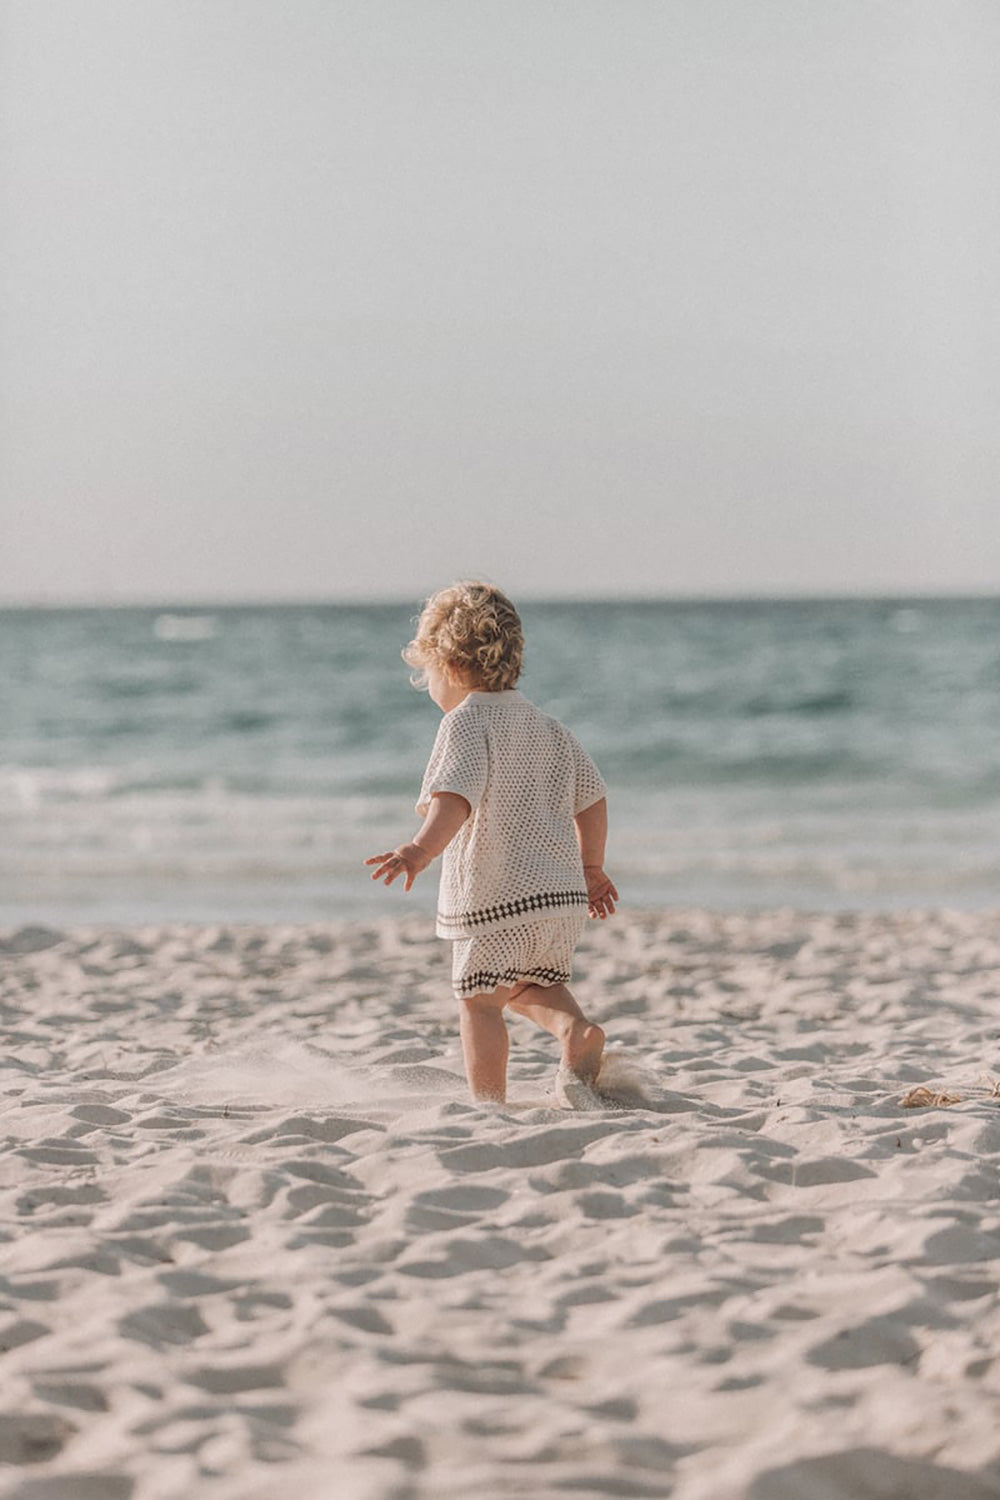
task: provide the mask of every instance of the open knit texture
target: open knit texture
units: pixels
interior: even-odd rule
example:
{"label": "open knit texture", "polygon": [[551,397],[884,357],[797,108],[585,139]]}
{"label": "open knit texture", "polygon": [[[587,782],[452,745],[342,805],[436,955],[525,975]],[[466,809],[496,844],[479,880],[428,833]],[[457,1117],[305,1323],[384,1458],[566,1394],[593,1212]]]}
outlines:
{"label": "open knit texture", "polygon": [[494,693],[472,692],[442,719],[422,785],[416,811],[424,816],[435,792],[456,792],[468,801],[472,812],[443,854],[436,929],[441,938],[467,938],[578,910],[588,905],[574,816],[607,795],[599,770],[568,728],[535,706],[517,689]]}
{"label": "open knit texture", "polygon": [[511,928],[494,929],[473,938],[455,940],[452,945],[452,987],[457,998],[490,992],[526,981],[545,986],[570,982],[573,954],[587,919],[584,909],[576,908],[571,912]]}

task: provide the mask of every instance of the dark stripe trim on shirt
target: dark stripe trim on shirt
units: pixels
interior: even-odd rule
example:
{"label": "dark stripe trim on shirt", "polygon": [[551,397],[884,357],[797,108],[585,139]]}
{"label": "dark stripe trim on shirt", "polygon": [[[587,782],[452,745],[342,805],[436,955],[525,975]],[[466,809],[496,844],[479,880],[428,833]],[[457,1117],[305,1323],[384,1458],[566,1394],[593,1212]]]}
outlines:
{"label": "dark stripe trim on shirt", "polygon": [[569,892],[549,892],[496,903],[490,907],[468,912],[451,914],[438,912],[437,919],[440,926],[456,929],[472,927],[487,927],[501,920],[525,914],[589,904],[586,891]]}
{"label": "dark stripe trim on shirt", "polygon": [[488,986],[493,987],[499,986],[506,987],[520,980],[533,980],[546,984],[568,983],[570,976],[569,972],[544,967],[532,969],[518,969],[514,968],[503,971],[477,971],[461,979],[455,986],[456,994],[469,995],[478,993]]}

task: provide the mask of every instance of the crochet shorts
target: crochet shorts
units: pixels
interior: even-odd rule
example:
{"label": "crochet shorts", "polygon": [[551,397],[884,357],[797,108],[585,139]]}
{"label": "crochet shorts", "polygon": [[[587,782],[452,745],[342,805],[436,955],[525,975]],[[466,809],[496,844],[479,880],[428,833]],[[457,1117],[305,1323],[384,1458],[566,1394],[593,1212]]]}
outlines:
{"label": "crochet shorts", "polygon": [[587,920],[586,908],[581,907],[518,926],[481,934],[475,937],[453,940],[452,983],[456,998],[491,992],[526,980],[544,986],[568,982],[571,976],[572,956]]}

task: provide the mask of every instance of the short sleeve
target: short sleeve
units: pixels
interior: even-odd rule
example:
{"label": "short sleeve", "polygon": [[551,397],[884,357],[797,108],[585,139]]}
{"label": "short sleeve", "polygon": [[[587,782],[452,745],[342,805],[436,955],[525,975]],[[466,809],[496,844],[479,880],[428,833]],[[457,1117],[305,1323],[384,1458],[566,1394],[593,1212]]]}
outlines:
{"label": "short sleeve", "polygon": [[575,794],[574,815],[580,813],[607,796],[607,787],[595,763],[572,734],[570,740],[573,754],[575,770]]}
{"label": "short sleeve", "polygon": [[474,716],[454,710],[442,720],[424,776],[416,809],[418,815],[425,816],[435,793],[448,792],[460,795],[468,801],[472,810],[477,807],[485,792],[488,770],[488,752],[485,728]]}

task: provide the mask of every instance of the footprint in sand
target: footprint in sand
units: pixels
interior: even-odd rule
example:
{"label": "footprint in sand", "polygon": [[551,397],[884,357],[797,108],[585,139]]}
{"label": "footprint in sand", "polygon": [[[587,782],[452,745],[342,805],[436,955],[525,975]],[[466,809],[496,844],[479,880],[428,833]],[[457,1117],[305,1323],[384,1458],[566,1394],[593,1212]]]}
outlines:
{"label": "footprint in sand", "polygon": [[29,1343],[50,1333],[49,1326],[30,1319],[16,1319],[0,1328],[0,1353],[5,1353]]}
{"label": "footprint in sand", "polygon": [[27,1480],[10,1494],[9,1500],[130,1500],[134,1493],[135,1481],[127,1476],[94,1472],[80,1472]]}
{"label": "footprint in sand", "polygon": [[882,1365],[911,1365],[918,1359],[921,1351],[920,1346],[909,1331],[897,1321],[876,1317],[849,1328],[814,1346],[805,1356],[809,1363],[830,1370],[862,1369]]}
{"label": "footprint in sand", "polygon": [[829,1494],[860,1496],[939,1496],[954,1500],[995,1500],[998,1492],[995,1476],[982,1476],[931,1462],[900,1457],[888,1451],[871,1448],[857,1448],[812,1458],[802,1459],[761,1473],[755,1478],[747,1493],[748,1500],[801,1500],[802,1496]]}
{"label": "footprint in sand", "polygon": [[34,1381],[33,1390],[39,1400],[60,1406],[67,1406],[84,1412],[103,1413],[111,1409],[107,1394],[98,1386],[89,1382],[72,1379],[56,1379],[46,1378]]}
{"label": "footprint in sand", "polygon": [[0,1414],[0,1463],[21,1465],[46,1462],[57,1455],[77,1430],[73,1424],[60,1417],[44,1413]]}
{"label": "footprint in sand", "polygon": [[155,1349],[188,1344],[210,1332],[196,1307],[167,1302],[130,1312],[118,1322],[119,1330],[124,1337],[137,1341]]}

